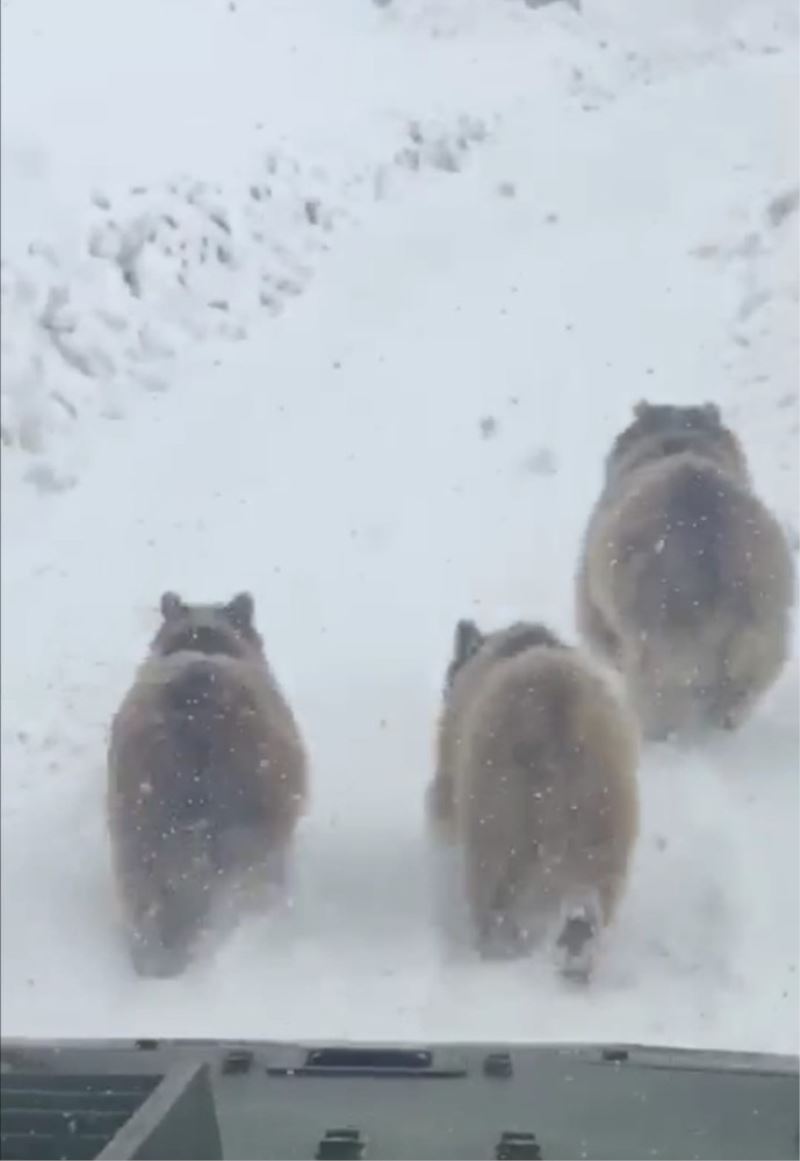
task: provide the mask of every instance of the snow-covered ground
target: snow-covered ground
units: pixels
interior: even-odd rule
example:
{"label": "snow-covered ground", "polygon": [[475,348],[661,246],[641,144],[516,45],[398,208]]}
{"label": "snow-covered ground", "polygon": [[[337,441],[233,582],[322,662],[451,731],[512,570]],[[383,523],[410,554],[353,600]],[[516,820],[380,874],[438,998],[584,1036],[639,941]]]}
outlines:
{"label": "snow-covered ground", "polygon": [[[572,637],[571,582],[579,537],[599,484],[602,456],[636,400],[719,401],[748,448],[758,487],[797,541],[797,32],[794,0],[681,0],[661,6],[606,0],[532,10],[519,0],[272,0],[70,0],[3,0],[2,1026],[5,1034],[620,1040],[794,1051],[798,1048],[798,666],[796,658],[746,729],[691,751],[654,746],[642,762],[643,830],[629,894],[596,981],[584,995],[564,989],[541,962],[486,965],[451,955],[434,923],[434,875],[421,815],[441,683],[455,618],[469,613],[487,625],[535,615]],[[152,632],[158,595],[170,586],[195,599],[221,599],[251,587],[270,657],[305,729],[313,759],[313,806],[299,837],[293,907],[237,930],[213,958],[175,982],[142,982],[133,976],[117,934],[103,821],[104,749],[108,723]]]}

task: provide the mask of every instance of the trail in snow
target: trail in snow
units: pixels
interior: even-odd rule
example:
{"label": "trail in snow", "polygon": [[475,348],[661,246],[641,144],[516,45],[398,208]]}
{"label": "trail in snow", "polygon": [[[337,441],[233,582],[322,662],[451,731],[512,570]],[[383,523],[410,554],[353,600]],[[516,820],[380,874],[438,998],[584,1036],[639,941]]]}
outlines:
{"label": "trail in snow", "polygon": [[[643,763],[644,826],[628,897],[597,980],[583,997],[562,989],[545,963],[483,965],[448,954],[434,921],[434,867],[424,837],[421,797],[430,772],[433,727],[454,620],[467,613],[488,625],[535,614],[572,638],[571,581],[579,537],[599,484],[602,455],[636,399],[719,400],[744,439],[761,492],[787,522],[796,521],[796,335],[790,321],[797,215],[769,212],[797,180],[796,156],[773,109],[788,103],[796,74],[796,47],[785,37],[775,54],[732,49],[674,68],[592,107],[550,78],[547,103],[517,87],[491,135],[458,175],[435,167],[349,228],[284,317],[249,327],[246,342],[187,347],[168,375],[169,389],[92,436],[91,451],[62,495],[38,495],[13,465],[6,478],[3,578],[2,1022],[6,1035],[142,1035],[625,1040],[797,1050],[798,782],[797,660],[743,732],[688,752],[654,746]],[[108,721],[146,645],[159,592],[170,586],[198,599],[220,599],[251,587],[267,649],[310,741],[314,804],[298,840],[292,908],[239,929],[214,958],[178,981],[146,984],[133,976],[116,933],[103,823],[104,749]],[[405,10],[445,28],[451,8],[418,4]],[[399,5],[390,32],[401,44],[409,31]],[[561,17],[541,28],[564,36]]]}

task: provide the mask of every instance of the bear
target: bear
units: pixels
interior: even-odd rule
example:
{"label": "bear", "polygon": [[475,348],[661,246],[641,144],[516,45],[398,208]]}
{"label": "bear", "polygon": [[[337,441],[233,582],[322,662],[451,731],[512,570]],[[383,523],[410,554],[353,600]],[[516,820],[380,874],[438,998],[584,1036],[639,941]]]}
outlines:
{"label": "bear", "polygon": [[254,598],[246,591],[221,604],[187,604],[175,593],[165,592],[160,601],[161,621],[148,652],[112,721],[108,750],[107,814],[113,867],[134,969],[143,976],[174,976],[184,971],[194,957],[217,901],[281,886],[292,837],[307,800],[307,758],[297,722],[267,662],[262,640],[255,626]]}
{"label": "bear", "polygon": [[589,519],[576,575],[576,616],[579,632],[589,649],[623,674],[645,737],[654,741],[695,735],[708,729],[738,729],[779,676],[788,655],[795,593],[794,561],[783,528],[754,493],[744,451],[714,402],[692,407],[653,404],[643,400],[634,407],[633,421],[616,439],[607,457],[604,488]]}
{"label": "bear", "polygon": [[610,677],[577,648],[567,645],[543,624],[523,621],[485,635],[471,619],[457,622],[438,729],[436,770],[426,792],[427,814],[435,839],[461,853],[465,897],[475,946],[483,958],[519,956],[550,945],[566,978],[587,981],[593,970],[599,938],[612,921],[624,891],[639,830],[638,758],[639,734],[635,719]]}

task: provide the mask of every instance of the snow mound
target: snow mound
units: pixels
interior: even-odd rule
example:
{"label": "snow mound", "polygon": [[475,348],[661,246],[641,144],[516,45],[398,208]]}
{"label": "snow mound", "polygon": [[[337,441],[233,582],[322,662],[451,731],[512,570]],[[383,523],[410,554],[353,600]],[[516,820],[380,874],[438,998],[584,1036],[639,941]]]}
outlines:
{"label": "snow mound", "polygon": [[3,446],[35,457],[25,477],[44,490],[57,490],[75,483],[75,454],[70,447],[75,427],[93,416],[122,420],[137,389],[153,393],[168,391],[178,358],[190,343],[222,341],[243,342],[264,316],[274,316],[303,291],[338,230],[355,225],[372,204],[398,194],[415,175],[457,173],[489,132],[482,121],[462,116],[452,129],[410,121],[390,159],[338,173],[320,162],[307,166],[279,153],[268,153],[245,186],[183,179],[115,192],[93,192],[84,243],[62,253],[51,245],[31,243],[24,258],[4,262],[2,284],[3,335],[2,340]]}

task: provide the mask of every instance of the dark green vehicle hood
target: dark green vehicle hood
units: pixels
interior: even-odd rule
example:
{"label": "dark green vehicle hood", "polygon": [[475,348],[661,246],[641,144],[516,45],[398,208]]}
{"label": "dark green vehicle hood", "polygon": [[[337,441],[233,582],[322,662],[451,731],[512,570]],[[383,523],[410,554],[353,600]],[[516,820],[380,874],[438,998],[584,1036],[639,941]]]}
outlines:
{"label": "dark green vehicle hood", "polygon": [[612,1045],[526,1044],[400,1045],[141,1040],[137,1041],[2,1042],[2,1158],[362,1158],[366,1159],[601,1158],[798,1158],[798,1059],[794,1057]]}

